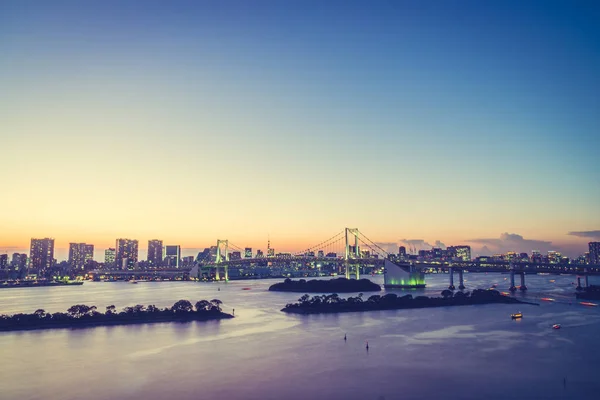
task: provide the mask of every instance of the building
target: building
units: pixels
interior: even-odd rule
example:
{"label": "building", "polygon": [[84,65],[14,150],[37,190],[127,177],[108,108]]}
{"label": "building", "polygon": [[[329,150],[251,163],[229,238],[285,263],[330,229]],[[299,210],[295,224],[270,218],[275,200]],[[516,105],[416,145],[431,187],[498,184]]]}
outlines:
{"label": "building", "polygon": [[115,264],[117,268],[127,269],[128,268],[133,268],[138,261],[138,241],[136,240],[121,238],[116,239]]}
{"label": "building", "polygon": [[398,253],[399,258],[402,259],[406,258],[406,247],[404,246],[399,246]]}
{"label": "building", "polygon": [[38,239],[32,238],[31,241],[29,261],[29,267],[32,271],[34,273],[40,274],[52,267],[54,263],[54,239],[50,238]]}
{"label": "building", "polygon": [[590,264],[595,265],[600,265],[600,242],[591,242],[587,245],[589,245],[589,256]]}
{"label": "building", "polygon": [[456,246],[449,246],[447,249],[447,253],[448,257],[452,258],[456,258],[462,261],[470,261],[471,259],[471,247],[467,245],[460,245]]}
{"label": "building", "polygon": [[268,248],[267,258],[268,257],[274,257],[275,253],[275,249],[271,248]]}
{"label": "building", "polygon": [[186,267],[193,266],[194,264],[194,256],[184,256],[186,257],[182,257],[182,266]]}
{"label": "building", "polygon": [[8,254],[0,254],[0,269],[7,269],[8,265]]}
{"label": "building", "polygon": [[105,250],[105,257],[104,259],[105,267],[110,267],[114,266],[115,260],[116,251],[115,248],[109,248]]}
{"label": "building", "polygon": [[234,251],[230,253],[229,254],[229,260],[233,261],[234,260],[240,260],[242,259],[240,251]]}
{"label": "building", "polygon": [[257,250],[256,254],[256,258],[263,258],[264,256],[264,255],[263,251],[259,249],[260,250]]}
{"label": "building", "polygon": [[547,254],[548,260],[548,262],[552,264],[556,264],[560,263],[562,258],[562,254],[560,252],[554,251],[548,251],[548,256]]}
{"label": "building", "polygon": [[163,244],[162,240],[153,239],[148,241],[148,250],[147,261],[149,266],[153,267],[157,267],[162,265],[163,261]]}
{"label": "building", "polygon": [[324,251],[322,250],[318,250],[317,257],[320,258],[324,258]]}
{"label": "building", "polygon": [[252,248],[248,247],[246,247],[244,251],[244,258],[252,258]]}
{"label": "building", "polygon": [[90,244],[82,243],[69,243],[69,255],[68,262],[71,268],[77,270],[84,270],[86,264],[93,261],[94,245]]}
{"label": "building", "polygon": [[181,250],[179,245],[166,245],[165,248],[165,256],[163,262],[166,266],[171,267],[176,267],[176,268],[180,267]]}
{"label": "building", "polygon": [[11,262],[13,270],[22,270],[27,268],[27,263],[28,259],[27,254],[21,253],[13,253],[12,258],[12,262]]}

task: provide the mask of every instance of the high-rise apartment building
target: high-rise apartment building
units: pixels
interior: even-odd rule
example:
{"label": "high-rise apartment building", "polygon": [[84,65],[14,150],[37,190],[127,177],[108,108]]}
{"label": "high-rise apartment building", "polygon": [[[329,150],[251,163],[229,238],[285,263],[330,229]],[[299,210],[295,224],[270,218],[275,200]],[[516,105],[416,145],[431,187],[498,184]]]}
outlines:
{"label": "high-rise apartment building", "polygon": [[69,243],[69,257],[68,261],[71,267],[76,270],[83,270],[85,266],[88,262],[93,260],[94,246],[95,245],[83,243]]}
{"label": "high-rise apartment building", "polygon": [[110,267],[114,266],[115,259],[116,253],[116,249],[114,248],[109,248],[105,250],[105,257],[104,259],[105,267]]}
{"label": "high-rise apartment building", "polygon": [[165,250],[164,265],[171,267],[179,267],[180,265],[181,254],[181,250],[179,245],[166,245]]}
{"label": "high-rise apartment building", "polygon": [[589,248],[589,254],[590,264],[595,265],[600,265],[600,242],[591,242],[588,244]]}
{"label": "high-rise apartment building", "polygon": [[134,267],[138,260],[138,241],[136,240],[120,238],[116,240],[115,264],[117,268],[121,268],[125,269]]}
{"label": "high-rise apartment building", "polygon": [[12,258],[12,262],[11,262],[13,270],[22,270],[27,268],[27,262],[28,258],[27,254],[21,253],[13,253]]}
{"label": "high-rise apartment building", "polygon": [[458,246],[449,246],[447,249],[447,253],[449,257],[454,258],[454,257],[459,259],[462,261],[470,261],[471,259],[471,247],[467,245],[460,245]]}
{"label": "high-rise apartment building", "polygon": [[30,260],[29,268],[36,273],[40,273],[52,267],[54,262],[54,239],[50,238],[38,239],[32,238],[31,241],[29,262]]}
{"label": "high-rise apartment building", "polygon": [[252,258],[252,248],[246,247],[244,253],[244,258]]}
{"label": "high-rise apartment building", "polygon": [[148,241],[148,253],[147,260],[149,265],[155,267],[161,266],[163,262],[163,244],[162,240],[153,239]]}

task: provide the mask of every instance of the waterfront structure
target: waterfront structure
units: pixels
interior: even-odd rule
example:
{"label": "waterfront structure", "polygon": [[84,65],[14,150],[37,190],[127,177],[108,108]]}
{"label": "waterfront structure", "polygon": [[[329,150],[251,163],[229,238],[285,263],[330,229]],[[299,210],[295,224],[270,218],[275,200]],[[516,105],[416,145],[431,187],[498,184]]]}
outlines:
{"label": "waterfront structure", "polygon": [[115,264],[119,268],[125,269],[134,267],[138,260],[138,240],[127,239],[123,238],[120,238],[116,240]]}
{"label": "waterfront structure", "polygon": [[425,288],[425,273],[421,270],[417,270],[412,266],[407,265],[405,266],[394,263],[387,259],[384,260],[384,288]]}
{"label": "waterfront structure", "polygon": [[40,239],[32,238],[31,240],[29,262],[29,269],[34,273],[40,274],[52,267],[54,263],[54,238],[46,238]]}
{"label": "waterfront structure", "polygon": [[600,242],[590,242],[589,244],[588,242],[589,250],[589,260],[590,264],[596,265],[600,265]]}
{"label": "waterfront structure", "polygon": [[115,248],[109,248],[105,250],[105,257],[104,259],[105,267],[109,267],[114,265],[116,252]]}
{"label": "waterfront structure", "polygon": [[79,243],[69,243],[69,255],[68,262],[71,268],[77,270],[84,270],[85,265],[91,261],[93,261],[94,246],[93,244]]}
{"label": "waterfront structure", "polygon": [[248,247],[246,247],[244,253],[244,258],[252,258],[252,248]]}
{"label": "waterfront structure", "polygon": [[162,240],[153,239],[148,241],[148,250],[147,261],[149,266],[156,267],[161,266],[163,262],[163,244]]}
{"label": "waterfront structure", "polygon": [[181,250],[179,245],[166,245],[165,248],[165,256],[163,261],[166,266],[172,267],[176,267],[176,268],[180,267]]}

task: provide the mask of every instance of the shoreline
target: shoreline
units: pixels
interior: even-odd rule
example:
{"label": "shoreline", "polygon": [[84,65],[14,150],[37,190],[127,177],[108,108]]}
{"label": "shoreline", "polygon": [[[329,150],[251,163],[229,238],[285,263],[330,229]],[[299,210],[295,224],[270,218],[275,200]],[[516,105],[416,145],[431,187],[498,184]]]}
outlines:
{"label": "shoreline", "polygon": [[233,315],[221,312],[221,314],[215,315],[206,315],[193,318],[189,318],[180,316],[176,318],[164,318],[152,320],[139,320],[121,321],[117,320],[111,321],[84,321],[73,324],[74,323],[44,323],[43,325],[4,327],[0,327],[0,333],[6,332],[25,331],[31,331],[51,329],[80,329],[108,326],[141,325],[139,324],[170,323],[185,323],[197,321],[202,322],[234,318]]}
{"label": "shoreline", "polygon": [[444,297],[431,297],[419,296],[415,298],[410,295],[399,297],[393,293],[382,296],[375,295],[363,302],[361,294],[356,298],[341,299],[337,294],[326,296],[315,296],[310,299],[307,293],[296,303],[289,303],[280,311],[291,314],[323,314],[395,310],[429,308],[497,304],[522,304],[539,306],[539,304],[520,300],[502,295],[498,291],[477,289],[470,294],[465,294],[460,292],[455,295],[448,291],[441,292]]}

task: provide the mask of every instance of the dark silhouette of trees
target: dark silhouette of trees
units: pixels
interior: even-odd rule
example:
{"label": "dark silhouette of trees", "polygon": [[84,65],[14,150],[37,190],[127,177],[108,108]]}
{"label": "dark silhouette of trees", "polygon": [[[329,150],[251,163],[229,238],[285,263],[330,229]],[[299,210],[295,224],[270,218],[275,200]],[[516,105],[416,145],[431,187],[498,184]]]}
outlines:
{"label": "dark silhouette of trees", "polygon": [[272,291],[299,292],[330,293],[358,292],[381,291],[381,287],[367,279],[351,280],[344,278],[339,278],[327,280],[311,280],[307,281],[303,279],[295,281],[288,278],[281,282],[273,285],[268,289]]}
{"label": "dark silhouette of trees", "polygon": [[306,314],[319,313],[329,313],[394,309],[418,308],[498,303],[513,304],[517,303],[534,304],[521,301],[514,298],[503,296],[495,290],[484,290],[478,289],[471,292],[458,292],[454,294],[449,291],[442,292],[442,297],[434,297],[418,296],[414,298],[411,294],[399,297],[394,293],[389,293],[383,296],[375,295],[369,297],[366,302],[362,300],[362,292],[356,297],[341,298],[336,294],[309,297],[308,293],[304,295],[295,303],[287,304],[282,311],[286,312]]}
{"label": "dark silhouette of trees", "polygon": [[178,300],[171,308],[171,310],[177,313],[184,313],[191,312],[193,309],[192,303],[190,301],[186,300]]}
{"label": "dark silhouette of trees", "polygon": [[232,316],[221,311],[221,301],[217,299],[209,301],[201,300],[196,303],[196,311],[189,300],[179,300],[170,308],[161,309],[153,305],[148,306],[138,305],[131,307],[125,307],[122,312],[117,312],[114,305],[107,306],[105,314],[98,312],[96,306],[90,306],[79,304],[71,306],[66,313],[58,313],[50,314],[41,308],[30,314],[0,315],[0,331],[31,329],[84,327],[89,326],[178,321],[182,322],[186,321],[231,318]]}

